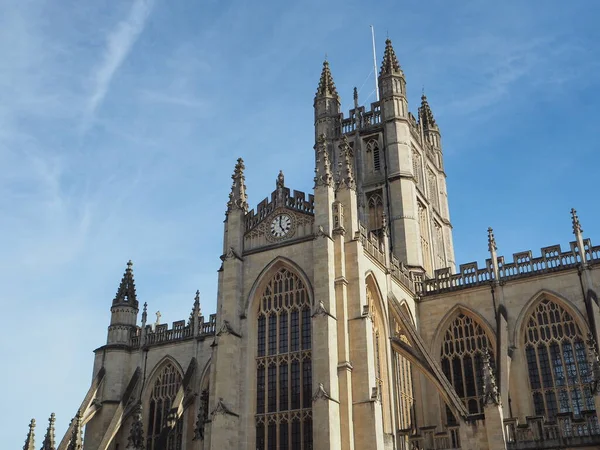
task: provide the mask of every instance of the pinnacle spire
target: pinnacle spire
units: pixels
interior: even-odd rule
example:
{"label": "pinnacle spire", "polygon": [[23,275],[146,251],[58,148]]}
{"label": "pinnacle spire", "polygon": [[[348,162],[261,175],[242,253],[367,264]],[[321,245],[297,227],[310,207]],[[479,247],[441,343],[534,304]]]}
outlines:
{"label": "pinnacle spire", "polygon": [[426,96],[423,92],[421,99],[421,105],[418,110],[419,120],[422,125],[424,130],[427,130],[437,128],[436,122]]}
{"label": "pinnacle spire", "polygon": [[232,177],[233,182],[229,198],[227,213],[237,209],[246,212],[248,208],[245,181],[244,171],[245,167],[244,162],[242,158],[238,158]]}
{"label": "pinnacle spire", "polygon": [[29,426],[29,429],[23,450],[35,450],[35,439],[34,430],[36,423],[35,424],[35,419],[31,419]]}
{"label": "pinnacle spire", "polygon": [[41,450],[56,450],[55,443],[55,414],[51,412],[51,415],[49,419],[49,423],[44,439]]}
{"label": "pinnacle spire", "polygon": [[338,183],[345,186],[350,189],[355,189],[355,183],[353,167],[353,152],[346,135],[344,135],[339,146],[341,153],[341,159],[339,163],[340,169],[338,175]]}
{"label": "pinnacle spire", "polygon": [[490,226],[487,231],[488,231],[488,249],[490,252],[498,250],[497,249],[497,247],[493,230]]}
{"label": "pinnacle spire", "polygon": [[317,97],[323,96],[327,96],[338,97],[338,95],[329,66],[327,59],[323,63],[323,67],[318,87],[316,94]]}
{"label": "pinnacle spire", "polygon": [[494,371],[491,362],[491,356],[488,348],[484,347],[482,356],[483,368],[483,399],[484,405],[491,404],[500,405],[500,396]]}
{"label": "pinnacle spire", "polygon": [[315,182],[315,187],[322,186],[331,186],[332,177],[331,168],[327,147],[327,143],[325,135],[321,134],[318,139],[316,146],[315,145],[316,153]]}
{"label": "pinnacle spire", "polygon": [[577,212],[573,207],[571,210],[573,232],[576,236],[582,233],[583,231],[578,217]]}
{"label": "pinnacle spire", "polygon": [[79,409],[73,421],[73,428],[70,441],[67,450],[82,450],[83,448],[81,433],[82,429],[82,417],[81,412]]}
{"label": "pinnacle spire", "polygon": [[386,45],[383,59],[380,72],[380,76],[384,75],[395,74],[401,75],[402,72],[390,39],[388,38],[386,41]]}
{"label": "pinnacle spire", "polygon": [[134,419],[131,426],[130,434],[128,438],[128,444],[126,450],[145,450],[144,440],[144,436],[142,418],[142,411],[141,404],[138,404],[134,412]]}
{"label": "pinnacle spire", "polygon": [[192,310],[190,314],[190,318],[189,323],[194,324],[198,321],[201,314],[200,298],[200,294],[199,290],[197,290],[195,296]]}
{"label": "pinnacle spire", "polygon": [[282,170],[280,170],[276,181],[276,187],[277,189],[284,188],[285,181],[284,178],[284,174]]}
{"label": "pinnacle spire", "polygon": [[127,303],[137,308],[138,304],[135,287],[133,272],[132,268],[133,264],[131,260],[129,260],[124,274],[115,297],[113,301],[113,305],[123,303]]}

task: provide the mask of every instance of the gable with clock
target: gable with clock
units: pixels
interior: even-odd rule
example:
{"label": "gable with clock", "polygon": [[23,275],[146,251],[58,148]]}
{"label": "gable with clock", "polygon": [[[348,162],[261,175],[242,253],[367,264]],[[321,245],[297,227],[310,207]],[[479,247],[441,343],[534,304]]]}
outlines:
{"label": "gable with clock", "polygon": [[284,176],[280,171],[276,185],[276,189],[272,192],[270,200],[266,198],[258,204],[256,211],[252,210],[247,213],[245,219],[244,251],[246,252],[275,245],[281,245],[311,239],[313,235],[313,221],[314,199],[312,194],[307,195],[300,191],[292,191],[284,185]]}

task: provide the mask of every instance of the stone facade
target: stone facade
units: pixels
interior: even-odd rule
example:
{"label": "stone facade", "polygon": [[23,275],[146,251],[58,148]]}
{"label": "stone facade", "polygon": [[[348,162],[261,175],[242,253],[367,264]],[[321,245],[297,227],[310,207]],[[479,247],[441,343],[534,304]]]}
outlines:
{"label": "stone facade", "polygon": [[[598,419],[600,364],[596,344],[599,338],[600,248],[584,237],[576,212],[572,211],[574,240],[565,251],[558,246],[544,247],[538,257],[529,252],[515,253],[512,262],[499,255],[491,228],[488,235],[490,257],[482,269],[475,262],[455,267],[440,131],[424,95],[416,119],[408,110],[405,78],[388,39],[379,77],[380,99],[367,110],[356,104],[345,118],[329,66],[325,61],[315,98],[315,186],[312,194],[289,190],[280,172],[271,195],[249,212],[242,159],[237,162],[226,213],[216,315],[202,316],[198,292],[189,319],[168,324],[148,324],[146,305],[140,307],[136,295],[132,263],[128,264],[112,304],[107,343],[96,350],[92,383],[62,440],[55,445],[53,416],[42,449],[124,450],[353,449],[466,449],[599,448],[600,430]],[[24,448],[34,449],[34,420]]]}

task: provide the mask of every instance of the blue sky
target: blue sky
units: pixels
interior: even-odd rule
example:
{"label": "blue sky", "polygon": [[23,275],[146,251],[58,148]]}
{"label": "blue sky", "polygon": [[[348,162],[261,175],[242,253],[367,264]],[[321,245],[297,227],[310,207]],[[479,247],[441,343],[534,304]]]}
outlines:
{"label": "blue sky", "polygon": [[597,111],[600,106],[598,3],[553,1],[377,1],[328,1],[279,2],[163,0],[82,1],[0,0],[0,264],[3,324],[0,346],[5,407],[0,414],[5,448],[23,446],[29,418],[36,417],[40,444],[51,411],[57,413],[57,440],[63,432],[90,384],[94,349],[105,343],[111,302],[128,259],[133,260],[139,298],[168,322],[188,317],[196,288],[200,289],[203,312],[214,313],[224,211],[236,157],[244,156],[250,205],[255,205],[272,191],[279,168],[285,172],[287,186],[310,192],[313,174],[313,97],[326,53],[345,111],[351,107],[353,86],[360,87],[360,103],[374,101],[370,25],[375,25],[379,65],[386,35],[391,38],[407,78],[410,107],[415,112],[423,86],[442,131],[457,262],[462,263],[487,258],[486,228],[493,225],[502,255],[559,243],[566,247],[572,238],[569,209],[577,207],[586,237],[599,241]]}

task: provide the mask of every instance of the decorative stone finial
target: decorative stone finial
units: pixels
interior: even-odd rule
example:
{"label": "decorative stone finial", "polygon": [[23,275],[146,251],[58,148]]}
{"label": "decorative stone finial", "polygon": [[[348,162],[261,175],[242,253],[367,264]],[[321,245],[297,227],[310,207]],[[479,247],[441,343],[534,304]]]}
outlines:
{"label": "decorative stone finial", "polygon": [[31,419],[29,426],[29,429],[23,450],[35,450],[35,438],[34,431],[36,423],[35,424],[35,419]]}
{"label": "decorative stone finial", "polygon": [[55,441],[55,413],[51,413],[49,420],[49,424],[45,435],[41,450],[56,450]]}
{"label": "decorative stone finial", "polygon": [[488,227],[488,250],[491,252],[496,251],[497,247],[492,227]]}
{"label": "decorative stone finial", "polygon": [[323,63],[323,67],[318,87],[316,94],[316,97],[326,97],[324,96],[339,97],[330,71],[329,64],[326,59]]}
{"label": "decorative stone finial", "polygon": [[142,323],[145,324],[146,324],[147,320],[147,302],[145,302],[143,306],[142,319]]}
{"label": "decorative stone finial", "polygon": [[133,421],[131,426],[130,433],[128,439],[128,444],[126,450],[145,450],[145,438],[143,429],[142,414],[142,410],[141,403],[138,403],[134,412]]}
{"label": "decorative stone finial", "polygon": [[315,187],[324,186],[331,186],[332,179],[331,168],[327,146],[326,136],[322,133],[318,138],[316,146],[316,155],[315,178],[314,177]]}
{"label": "decorative stone finial", "polygon": [[359,105],[358,100],[358,91],[356,87],[355,86],[353,90],[354,108],[357,109],[358,109]]}
{"label": "decorative stone finial", "polygon": [[234,210],[241,210],[245,212],[249,209],[248,208],[244,172],[245,166],[242,158],[238,158],[232,177],[233,181],[228,204],[228,213]]}
{"label": "decorative stone finial", "polygon": [[82,415],[80,410],[78,410],[76,415],[72,422],[73,426],[71,437],[70,441],[68,445],[67,450],[83,450],[82,435],[81,437],[82,431]]}
{"label": "decorative stone finial", "polygon": [[155,326],[161,325],[160,324],[160,320],[162,315],[160,311],[158,311],[155,313],[156,317]]}
{"label": "decorative stone finial", "polygon": [[423,127],[425,131],[432,129],[438,129],[431,109],[426,97],[423,92],[421,99],[421,105],[418,110],[419,120]]}
{"label": "decorative stone finial", "polygon": [[402,74],[402,72],[390,39],[388,38],[386,41],[386,45],[383,59],[380,72],[380,76],[392,74]]}
{"label": "decorative stone finial", "polygon": [[600,383],[600,356],[598,352],[597,344],[592,334],[588,332],[586,343],[588,347],[588,367],[589,379],[591,391],[593,395],[600,394],[598,387]]}
{"label": "decorative stone finial", "polygon": [[276,187],[277,189],[281,189],[284,188],[284,175],[282,170],[280,170],[278,175],[276,183]]}
{"label": "decorative stone finial", "polygon": [[[189,323],[193,325],[196,330],[196,321],[197,323],[201,314],[200,301],[200,294],[199,290],[197,290],[195,296],[192,310],[190,314]],[[197,332],[197,330],[194,331]]]}
{"label": "decorative stone finial", "polygon": [[388,235],[389,231],[388,226],[388,221],[386,212],[384,211],[382,214],[382,231],[384,235]]}
{"label": "decorative stone finial", "polygon": [[582,233],[583,231],[578,217],[577,212],[573,207],[571,210],[572,223],[573,231],[574,235],[578,236],[577,235]]}
{"label": "decorative stone finial", "polygon": [[131,260],[129,260],[125,271],[121,281],[117,292],[113,301],[113,305],[120,304],[128,304],[136,308],[138,307],[138,302],[136,292],[133,272],[132,268],[133,264]]}
{"label": "decorative stone finial", "polygon": [[483,369],[483,401],[484,405],[490,404],[499,405],[500,403],[500,397],[494,372],[491,363],[491,359],[488,347],[484,347],[482,354]]}
{"label": "decorative stone finial", "polygon": [[348,140],[347,136],[344,135],[339,146],[341,158],[339,163],[340,169],[338,175],[338,187],[343,186],[347,187],[349,189],[355,189],[355,182],[353,170],[353,152]]}

